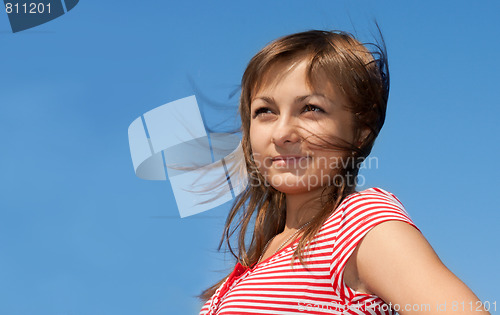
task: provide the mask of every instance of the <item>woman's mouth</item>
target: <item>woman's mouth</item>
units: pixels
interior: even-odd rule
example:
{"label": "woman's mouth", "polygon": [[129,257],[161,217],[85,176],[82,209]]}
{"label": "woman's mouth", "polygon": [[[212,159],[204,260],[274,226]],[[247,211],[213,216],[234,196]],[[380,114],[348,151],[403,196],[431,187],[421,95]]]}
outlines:
{"label": "woman's mouth", "polygon": [[279,157],[273,158],[273,164],[274,166],[283,167],[292,167],[299,166],[304,167],[308,165],[309,161],[309,157],[305,156],[306,157]]}

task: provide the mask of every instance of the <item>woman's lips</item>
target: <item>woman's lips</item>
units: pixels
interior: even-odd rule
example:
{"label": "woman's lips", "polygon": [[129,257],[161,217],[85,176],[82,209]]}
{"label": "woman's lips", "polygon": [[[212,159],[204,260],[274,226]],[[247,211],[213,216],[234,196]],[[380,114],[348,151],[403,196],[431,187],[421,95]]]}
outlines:
{"label": "woman's lips", "polygon": [[276,166],[284,167],[293,166],[306,166],[309,162],[305,162],[310,158],[308,157],[286,157],[280,158],[282,157],[274,159],[273,160],[273,165]]}

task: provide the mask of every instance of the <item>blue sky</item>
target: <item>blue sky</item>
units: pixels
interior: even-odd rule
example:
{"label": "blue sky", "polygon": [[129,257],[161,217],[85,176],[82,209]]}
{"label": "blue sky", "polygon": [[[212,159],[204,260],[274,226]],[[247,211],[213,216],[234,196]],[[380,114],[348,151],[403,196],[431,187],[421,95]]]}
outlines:
{"label": "blue sky", "polygon": [[391,73],[391,88],[386,122],[371,154],[379,160],[378,168],[361,171],[367,187],[378,186],[396,194],[445,264],[481,298],[492,303],[500,299],[498,268],[500,264],[498,226],[500,219],[498,202],[500,170],[497,163],[500,108],[498,82],[499,21],[500,4],[494,1],[312,1],[142,1],[98,2],[82,1],[70,12],[53,21],[20,33],[11,33],[7,15],[0,13],[0,130],[2,145],[0,158],[0,314],[52,314],[56,315],[106,314],[197,314],[201,305],[193,296],[216,281],[232,266],[230,256],[216,251],[230,202],[200,215],[180,219],[169,181],[145,181],[134,175],[127,137],[128,125],[142,114],[165,103],[195,94],[195,87],[213,100],[230,106],[218,111],[200,104],[209,126],[216,126],[223,118],[232,119],[237,108],[236,98],[228,101],[226,96],[238,85],[247,62],[259,49],[278,36],[310,29],[339,29],[355,32],[366,41],[375,30],[372,19],[377,18],[386,39]]}

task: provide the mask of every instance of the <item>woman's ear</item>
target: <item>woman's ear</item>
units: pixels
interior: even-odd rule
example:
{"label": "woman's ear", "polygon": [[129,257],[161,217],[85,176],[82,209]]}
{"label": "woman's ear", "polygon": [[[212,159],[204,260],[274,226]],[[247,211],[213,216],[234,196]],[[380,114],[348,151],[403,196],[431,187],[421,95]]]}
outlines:
{"label": "woman's ear", "polygon": [[359,149],[360,148],[362,144],[369,136],[371,132],[370,128],[366,127],[360,131],[358,139],[356,143],[356,145]]}

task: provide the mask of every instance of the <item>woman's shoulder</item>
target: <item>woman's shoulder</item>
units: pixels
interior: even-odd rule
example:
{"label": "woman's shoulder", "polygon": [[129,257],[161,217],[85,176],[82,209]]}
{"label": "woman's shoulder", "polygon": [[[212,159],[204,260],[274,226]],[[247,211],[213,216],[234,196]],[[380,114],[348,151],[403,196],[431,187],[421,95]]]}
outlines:
{"label": "woman's shoulder", "polygon": [[404,210],[404,206],[397,196],[391,192],[380,187],[371,187],[364,190],[354,192],[347,196],[346,197],[339,206],[338,209],[342,211],[354,211],[358,209],[365,208],[369,205],[386,206],[391,206],[400,208]]}
{"label": "woman's shoulder", "polygon": [[391,192],[380,187],[371,187],[363,190],[354,192],[345,197],[341,203],[328,219],[325,225],[332,224],[341,224],[347,221],[356,221],[365,222],[368,218],[397,217],[403,217],[411,220],[409,215],[401,201]]}

